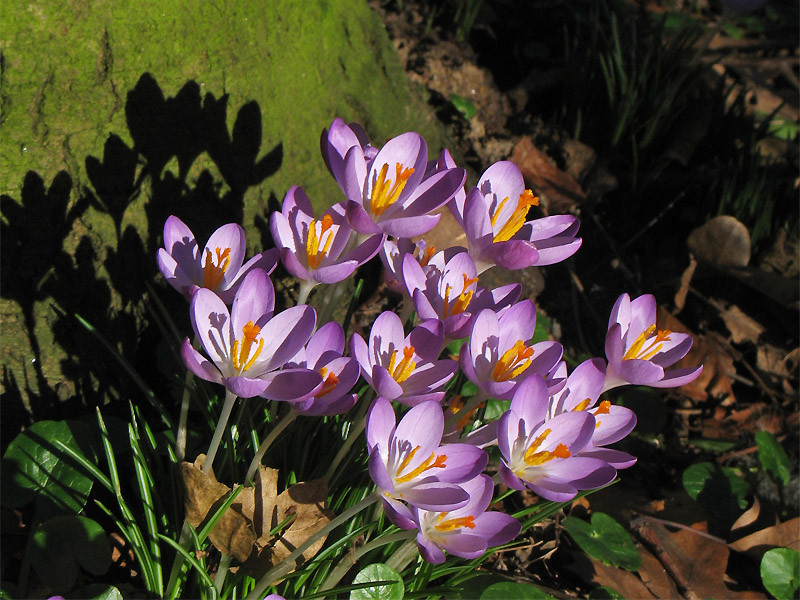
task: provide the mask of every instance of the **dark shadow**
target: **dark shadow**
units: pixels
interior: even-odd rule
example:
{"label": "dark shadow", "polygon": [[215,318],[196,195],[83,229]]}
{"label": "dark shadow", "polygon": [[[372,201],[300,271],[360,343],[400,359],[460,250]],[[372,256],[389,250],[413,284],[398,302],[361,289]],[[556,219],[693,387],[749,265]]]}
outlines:
{"label": "dark shadow", "polygon": [[[21,305],[24,329],[34,353],[24,364],[3,364],[3,445],[7,445],[24,426],[43,418],[69,418],[114,398],[129,400],[138,393],[118,360],[74,317],[78,314],[110,342],[163,402],[174,395],[174,369],[161,368],[157,349],[165,337],[145,308],[146,285],[158,277],[155,255],[162,242],[163,223],[169,215],[176,215],[192,229],[201,244],[220,224],[243,221],[245,192],[275,173],[282,165],[283,151],[281,142],[262,154],[262,115],[257,101],[239,107],[231,132],[227,126],[228,96],[202,95],[197,81],[187,81],[174,97],[167,97],[153,76],[146,72],[126,95],[125,110],[128,134],[111,133],[105,141],[102,157],[85,156],[84,163],[90,187],[75,191],[71,177],[62,170],[48,187],[39,174],[31,170],[24,179],[19,198],[0,197],[3,219],[0,234],[0,295]],[[64,380],[58,383],[46,377],[42,367],[43,343],[60,345],[69,356],[60,364]],[[189,331],[187,303],[181,295],[165,287],[160,298],[183,332]],[[114,227],[114,239],[102,239],[102,232],[78,229],[89,207],[109,217]],[[51,304],[46,319],[54,338],[46,341],[37,338],[42,302]],[[222,182],[209,170],[191,169],[204,152],[214,163]],[[262,244],[270,245],[267,214],[256,218]],[[127,401],[104,407],[104,414],[127,413]],[[278,206],[277,200],[270,202],[270,210]],[[122,140],[133,139],[132,147]]]}

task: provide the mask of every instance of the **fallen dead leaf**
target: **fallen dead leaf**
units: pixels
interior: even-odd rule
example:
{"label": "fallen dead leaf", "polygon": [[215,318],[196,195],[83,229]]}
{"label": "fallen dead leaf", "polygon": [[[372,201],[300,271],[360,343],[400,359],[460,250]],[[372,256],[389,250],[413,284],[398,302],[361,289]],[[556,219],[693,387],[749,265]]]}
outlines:
{"label": "fallen dead leaf", "polygon": [[800,516],[788,521],[757,531],[730,544],[733,549],[745,553],[759,562],[765,551],[775,547],[789,547],[800,552]]}
{"label": "fallen dead leaf", "polygon": [[537,148],[529,137],[523,137],[515,146],[512,153],[511,159],[520,169],[526,182],[531,185],[534,191],[542,200],[541,208],[548,214],[559,214],[573,211],[580,203],[586,199],[586,194],[576,180],[568,173],[558,168],[553,160]]}
{"label": "fallen dead leaf", "polygon": [[570,552],[573,562],[566,567],[584,581],[600,586],[606,586],[612,588],[625,598],[631,598],[647,600],[657,598],[636,574],[616,567],[609,566],[580,552]]}
{"label": "fallen dead leaf", "polygon": [[735,305],[731,306],[719,312],[731,335],[731,340],[735,343],[751,342],[756,344],[760,336],[766,329],[765,327],[742,311]]}
{"label": "fallen dead leaf", "polygon": [[711,219],[703,225],[693,230],[688,236],[687,244],[693,256],[701,263],[718,268],[745,267],[749,262],[751,254],[750,236],[746,226],[730,215],[720,215]]}

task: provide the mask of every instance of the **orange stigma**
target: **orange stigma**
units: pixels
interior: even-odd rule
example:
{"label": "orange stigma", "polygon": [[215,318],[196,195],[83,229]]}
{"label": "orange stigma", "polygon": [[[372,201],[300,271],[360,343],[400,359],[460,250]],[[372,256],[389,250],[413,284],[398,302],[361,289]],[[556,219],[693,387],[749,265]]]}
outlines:
{"label": "orange stigma", "polygon": [[[533,195],[532,190],[526,189],[519,197],[516,208],[501,227],[494,237],[493,242],[507,241],[516,234],[525,222],[528,210],[532,206],[538,206],[539,202],[539,198]],[[494,228],[505,205],[509,198],[505,197],[499,204],[491,216],[490,222],[493,228]]]}
{"label": "orange stigma", "polygon": [[403,349],[403,358],[396,364],[398,350],[392,352],[387,370],[397,383],[401,383],[407,379],[415,369],[416,363],[412,360],[415,350],[414,346],[408,346]]}
{"label": "orange stigma", "polygon": [[[330,231],[333,221],[332,217],[327,213],[320,221],[321,226],[319,234],[317,234],[317,221],[313,220],[309,223],[308,236],[306,246],[307,264],[310,269],[317,269],[323,259],[329,252],[334,236],[332,231]],[[323,244],[322,248],[319,247],[322,242]],[[327,238],[324,237],[327,232]]]}
{"label": "orange stigma", "polygon": [[321,398],[330,393],[335,389],[339,382],[338,377],[333,373],[328,371],[326,367],[321,367],[318,372],[320,373],[323,378],[323,383],[321,389],[313,396],[317,399]]}
{"label": "orange stigma", "polygon": [[472,529],[475,528],[474,516],[470,515],[463,517],[454,518],[445,520],[444,518],[448,513],[444,512],[437,518],[437,522],[434,527],[439,531],[453,531],[457,529],[466,528]]}
{"label": "orange stigma", "polygon": [[409,481],[420,475],[426,471],[436,468],[444,468],[446,464],[447,455],[436,455],[432,452],[430,456],[417,467],[405,475],[399,476],[399,475],[408,465],[421,446],[416,446],[405,458],[398,469],[396,479],[397,483],[404,483]]}
{"label": "orange stigma", "polygon": [[387,180],[388,164],[384,164],[381,169],[373,186],[370,197],[370,210],[373,216],[380,216],[390,206],[395,203],[401,194],[409,178],[414,172],[414,168],[404,168],[402,164],[396,163],[396,176],[393,185],[391,180]]}
{"label": "orange stigma", "polygon": [[219,286],[230,263],[230,248],[221,249],[216,247],[216,265],[210,249],[206,249],[206,254],[203,269],[203,287],[207,288],[213,291]]}
{"label": "orange stigma", "polygon": [[242,329],[243,336],[242,340],[236,339],[233,344],[231,351],[231,356],[233,367],[240,373],[250,369],[261,352],[264,344],[264,339],[260,338],[257,346],[251,357],[251,350],[252,346],[260,332],[260,327],[249,321]]}
{"label": "orange stigma", "polygon": [[451,305],[449,296],[452,288],[448,283],[445,289],[443,318],[446,318],[450,316],[463,313],[468,306],[474,294],[475,289],[467,291],[470,287],[477,283],[478,278],[468,278],[466,274],[463,274],[464,282],[462,292]]}
{"label": "orange stigma", "polygon": [[659,352],[663,346],[663,342],[670,341],[669,335],[673,332],[666,330],[657,330],[656,325],[653,324],[640,334],[623,356],[623,360],[639,359],[642,360],[649,360]]}
{"label": "orange stigma", "polygon": [[522,340],[518,340],[514,345],[502,355],[495,365],[492,373],[493,379],[497,382],[502,382],[507,381],[517,376],[530,366],[534,350],[523,343]]}

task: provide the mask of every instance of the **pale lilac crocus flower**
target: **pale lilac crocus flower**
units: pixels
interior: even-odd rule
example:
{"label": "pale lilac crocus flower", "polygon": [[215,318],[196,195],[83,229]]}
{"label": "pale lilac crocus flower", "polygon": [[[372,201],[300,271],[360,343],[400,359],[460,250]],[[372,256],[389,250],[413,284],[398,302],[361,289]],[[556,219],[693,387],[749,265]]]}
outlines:
{"label": "pale lilac crocus flower", "polygon": [[537,375],[526,379],[515,391],[509,410],[500,417],[497,428],[497,442],[504,460],[499,465],[499,472],[503,482],[512,489],[521,490],[526,487],[545,499],[562,502],[572,499],[579,490],[601,487],[614,479],[617,471],[601,458],[579,456],[580,451],[589,448],[596,421],[593,415],[585,411],[571,411],[548,419],[549,397],[544,380]]}
{"label": "pale lilac crocus flower", "polygon": [[414,132],[407,132],[389,140],[373,157],[366,151],[369,147],[352,129],[336,120],[322,143],[324,160],[345,194],[347,219],[354,230],[363,235],[384,233],[398,237],[412,237],[420,235],[432,229],[438,221],[439,215],[430,214],[448,202],[463,184],[467,173],[461,168],[449,168],[426,176],[427,158],[427,145],[422,137]]}
{"label": "pale lilac crocus flower", "polygon": [[355,359],[343,356],[345,345],[345,338],[342,326],[333,321],[322,326],[314,333],[306,346],[287,362],[286,368],[305,368],[319,373],[322,378],[320,385],[305,397],[292,401],[292,406],[298,413],[308,416],[316,416],[341,414],[351,409],[357,401],[357,394],[349,393],[360,376],[360,369]]}
{"label": "pale lilac crocus flower", "polygon": [[664,371],[687,354],[692,344],[692,337],[688,334],[657,329],[656,320],[657,310],[655,298],[651,295],[642,295],[632,301],[626,292],[618,298],[611,312],[605,346],[608,363],[603,391],[626,384],[641,385],[664,388],[684,385],[694,380],[702,371],[703,365]]}
{"label": "pale lilac crocus flower", "polygon": [[210,360],[193,348],[187,337],[180,350],[186,366],[199,378],[224,385],[231,393],[243,398],[259,396],[275,400],[290,400],[310,393],[321,384],[321,374],[305,369],[278,370],[304,346],[314,330],[317,317],[313,308],[303,305],[290,308],[273,317],[274,291],[267,274],[258,268],[246,275],[236,295],[230,312],[222,300],[210,290],[201,288],[193,296],[190,307],[193,328]]}
{"label": "pale lilac crocus flower", "polygon": [[486,308],[497,312],[512,305],[520,295],[521,288],[520,284],[510,284],[491,291],[484,287],[478,285],[478,277],[475,265],[469,254],[461,249],[456,248],[446,252],[439,252],[429,260],[427,273],[412,255],[405,255],[403,262],[403,279],[420,318],[425,319],[440,319],[444,322],[446,340],[458,339],[468,336],[478,312]]}
{"label": "pale lilac crocus flower", "polygon": [[444,424],[443,408],[436,402],[424,402],[410,409],[397,425],[393,407],[385,397],[378,397],[369,408],[366,424],[366,437],[369,454],[369,473],[378,488],[386,514],[398,527],[412,530],[415,526],[411,511],[405,503],[426,510],[446,511],[460,508],[469,502],[469,495],[459,484],[475,478],[486,466],[489,458],[483,450],[467,444],[440,445]]}
{"label": "pale lilac crocus flower", "polygon": [[403,294],[408,294],[408,289],[405,283],[403,273],[403,262],[406,254],[411,254],[425,272],[429,272],[428,263],[437,251],[423,239],[414,241],[409,238],[399,238],[395,240],[387,239],[379,252],[379,256],[384,266],[384,278],[390,290]]}
{"label": "pale lilac crocus flower", "polygon": [[476,187],[469,190],[462,203],[459,195],[449,206],[454,216],[466,233],[470,252],[480,273],[495,265],[511,270],[515,270],[531,266],[544,266],[563,261],[577,251],[581,244],[581,239],[575,237],[579,227],[578,219],[570,215],[554,215],[526,222],[529,207],[538,205],[538,198],[529,190],[524,188],[524,180],[518,167],[511,161],[500,161],[490,166],[482,175]]}
{"label": "pale lilac crocus flower", "polygon": [[273,213],[270,220],[270,228],[274,241],[280,249],[281,261],[289,272],[300,280],[300,295],[298,303],[305,303],[309,292],[318,284],[332,284],[346,279],[360,266],[377,254],[381,247],[383,236],[379,234],[368,237],[354,248],[348,245],[351,238],[351,229],[346,221],[343,203],[334,204],[319,220],[314,218],[311,202],[301,186],[293,186],[286,194],[280,213]]}
{"label": "pale lilac crocus flower", "polygon": [[278,249],[271,249],[258,254],[243,264],[246,248],[245,235],[243,230],[238,224],[230,223],[219,228],[212,234],[201,252],[194,235],[187,225],[173,214],[165,221],[163,233],[164,248],[158,249],[157,262],[159,269],[169,284],[184,295],[189,301],[197,289],[205,288],[217,294],[226,304],[230,305],[244,276],[253,269],[260,268],[270,274],[278,263]]}
{"label": "pale lilac crocus flower", "polygon": [[439,320],[423,321],[406,336],[401,319],[394,312],[384,311],[375,321],[370,331],[368,344],[357,332],[352,335],[350,341],[350,352],[359,364],[364,379],[379,395],[412,406],[425,401],[441,401],[444,396],[443,387],[453,376],[459,365],[455,361],[448,359],[437,360],[443,344],[444,326]]}
{"label": "pale lilac crocus flower", "polygon": [[469,502],[462,507],[451,511],[430,511],[418,508],[412,508],[413,517],[419,531],[416,538],[418,549],[423,559],[432,564],[440,564],[445,561],[444,551],[461,558],[472,559],[483,555],[489,547],[501,545],[513,540],[520,533],[521,525],[517,520],[505,513],[487,510],[493,496],[494,485],[490,477],[482,474],[474,479],[459,485],[469,494]]}
{"label": "pale lilac crocus flower", "polygon": [[492,310],[486,309],[479,312],[473,324],[469,341],[461,347],[459,363],[464,374],[488,396],[498,399],[509,399],[520,382],[534,374],[545,376],[558,367],[564,349],[558,342],[546,341],[530,344],[535,329],[536,309],[532,301],[526,299],[504,310],[499,316]]}
{"label": "pale lilac crocus flower", "polygon": [[612,404],[608,399],[598,402],[605,380],[605,362],[601,359],[595,358],[586,361],[577,366],[569,376],[563,389],[551,398],[549,418],[573,411],[585,411],[594,415],[595,425],[590,446],[580,452],[580,456],[589,456],[602,459],[617,469],[627,468],[635,464],[636,458],[627,453],[604,447],[625,438],[636,426],[636,415],[630,408]]}

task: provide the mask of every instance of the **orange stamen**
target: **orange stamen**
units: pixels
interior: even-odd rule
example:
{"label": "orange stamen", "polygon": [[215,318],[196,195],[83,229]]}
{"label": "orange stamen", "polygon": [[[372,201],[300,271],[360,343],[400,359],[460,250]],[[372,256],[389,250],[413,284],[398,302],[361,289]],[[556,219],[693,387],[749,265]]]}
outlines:
{"label": "orange stamen", "polygon": [[242,327],[243,339],[234,341],[231,352],[231,356],[233,367],[240,373],[246,371],[251,368],[263,348],[264,343],[264,339],[260,337],[257,347],[251,356],[251,348],[257,337],[260,332],[260,327],[250,321]]}
{"label": "orange stamen", "polygon": [[414,172],[414,168],[404,168],[402,164],[397,163],[395,181],[393,186],[391,180],[386,180],[389,164],[384,164],[381,169],[373,186],[370,197],[370,211],[375,216],[379,216],[390,206],[397,201],[403,190],[409,178]]}
{"label": "orange stamen", "polygon": [[[432,452],[430,456],[417,467],[407,474],[396,477],[396,483],[404,483],[409,481],[420,475],[426,471],[435,468],[444,468],[446,464],[447,455],[436,455]],[[397,472],[398,474],[402,472],[409,463],[420,446],[416,446],[404,460]]]}
{"label": "orange stamen", "polygon": [[313,396],[318,399],[321,398],[333,391],[339,383],[338,377],[332,372],[329,373],[326,367],[320,367],[319,372],[323,378],[323,383],[321,389]]}
{"label": "orange stamen", "polygon": [[586,398],[575,406],[572,410],[575,411],[582,411],[586,409],[591,402],[591,398]]}
{"label": "orange stamen", "polygon": [[221,249],[216,247],[216,265],[214,262],[213,256],[210,249],[206,249],[206,254],[203,269],[203,287],[207,288],[213,291],[219,286],[230,263],[230,248]]}
{"label": "orange stamen", "polygon": [[326,239],[322,248],[320,250],[320,244],[334,222],[332,218],[329,214],[325,214],[321,221],[321,228],[318,236],[316,229],[317,220],[312,220],[309,224],[308,236],[306,245],[307,263],[310,269],[314,269],[318,268],[323,258],[328,254],[334,237],[333,232],[330,232]]}
{"label": "orange stamen", "polygon": [[526,451],[524,455],[524,460],[527,465],[532,466],[536,466],[542,464],[555,458],[567,458],[571,456],[570,452],[565,444],[560,444],[552,451],[538,451],[539,448],[551,432],[551,429],[546,429],[541,435],[536,438]]}
{"label": "orange stamen", "polygon": [[475,528],[474,517],[473,515],[445,520],[442,520],[447,513],[445,512],[440,515],[434,528],[439,531],[451,531],[465,527],[471,529]]}
{"label": "orange stamen", "polygon": [[510,349],[506,351],[496,363],[492,373],[493,379],[497,382],[507,381],[517,376],[530,366],[532,357],[534,353],[533,349],[525,345],[522,340],[518,340]]}
{"label": "orange stamen", "polygon": [[443,316],[446,318],[450,316],[463,313],[469,305],[474,294],[474,290],[467,291],[469,287],[477,283],[478,278],[468,278],[466,274],[463,274],[464,282],[462,292],[456,300],[450,306],[450,300],[449,296],[452,286],[446,285],[444,300],[444,307]]}
{"label": "orange stamen", "polygon": [[[531,190],[527,189],[519,196],[516,208],[493,238],[493,242],[507,241],[516,234],[523,225],[527,216],[528,209],[532,206],[538,206],[539,202],[539,198],[534,196]],[[508,199],[506,196],[500,203],[490,219],[491,224],[493,228],[497,222],[501,211]]]}
{"label": "orange stamen", "polygon": [[[663,342],[670,341],[669,335],[673,332],[666,330],[657,330],[656,325],[653,324],[640,334],[623,356],[623,360],[637,359],[644,360],[649,360],[659,352],[663,346]],[[647,346],[644,345],[649,342]]]}
{"label": "orange stamen", "polygon": [[403,349],[403,358],[395,365],[398,351],[396,349],[392,352],[387,370],[397,383],[401,383],[407,379],[415,369],[416,363],[412,360],[415,350],[413,346],[408,346]]}

